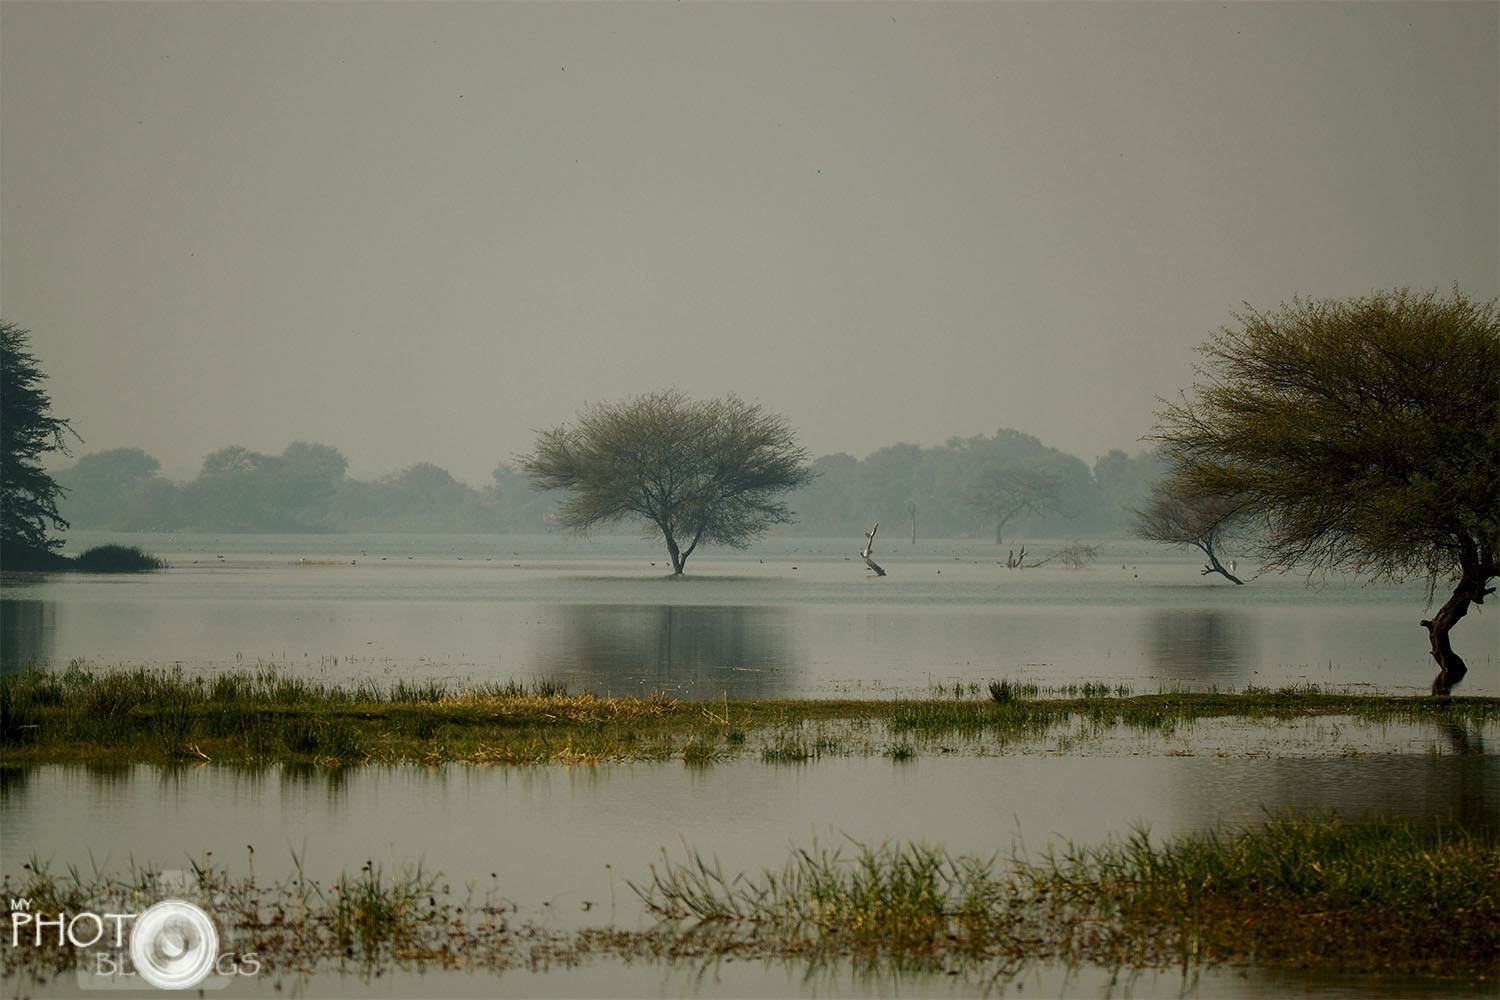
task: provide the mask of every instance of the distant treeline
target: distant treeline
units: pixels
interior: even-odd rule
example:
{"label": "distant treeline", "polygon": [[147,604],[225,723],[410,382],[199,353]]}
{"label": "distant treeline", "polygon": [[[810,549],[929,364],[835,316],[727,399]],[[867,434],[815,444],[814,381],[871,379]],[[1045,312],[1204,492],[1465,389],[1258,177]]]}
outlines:
{"label": "distant treeline", "polygon": [[[501,463],[483,490],[461,483],[439,466],[423,462],[370,481],[348,478],[346,456],[328,445],[296,442],[274,456],[231,445],[207,455],[195,480],[180,484],[160,476],[160,462],[140,448],[120,448],[88,454],[54,477],[67,491],[59,510],[74,528],[124,531],[537,533],[547,531],[560,498],[533,489],[523,472]],[[1053,536],[1122,532],[1128,525],[1127,507],[1141,505],[1160,469],[1151,453],[1131,457],[1116,449],[1090,466],[1027,435],[1004,428],[992,437],[954,438],[939,447],[894,444],[859,460],[845,453],[819,457],[811,467],[820,474],[812,485],[786,498],[799,519],[781,532],[823,536],[860,535],[876,520],[891,542],[911,535],[914,517],[917,537],[994,536],[997,517],[974,504],[976,489],[988,470],[1025,467],[1041,474],[1053,485],[1052,502],[1041,511],[1022,511],[1006,524],[1005,536]]]}

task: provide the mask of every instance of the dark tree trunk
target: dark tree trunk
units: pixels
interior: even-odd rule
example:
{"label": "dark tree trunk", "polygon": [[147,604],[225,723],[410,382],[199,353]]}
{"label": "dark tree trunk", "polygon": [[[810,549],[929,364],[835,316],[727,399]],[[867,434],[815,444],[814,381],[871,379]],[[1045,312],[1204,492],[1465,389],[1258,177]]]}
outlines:
{"label": "dark tree trunk", "polygon": [[695,549],[705,530],[704,526],[699,526],[694,535],[692,540],[685,549],[680,548],[672,531],[659,523],[670,554],[674,574],[679,576],[683,574],[686,561]]}
{"label": "dark tree trunk", "polygon": [[1451,596],[1432,619],[1419,622],[1429,631],[1432,655],[1438,666],[1438,673],[1433,682],[1432,691],[1433,695],[1448,695],[1467,673],[1467,666],[1450,644],[1449,632],[1467,613],[1470,604],[1483,604],[1485,596],[1494,593],[1494,588],[1486,588],[1485,583],[1496,574],[1493,553],[1483,550],[1472,541],[1464,538],[1460,545],[1459,562],[1462,574]]}
{"label": "dark tree trunk", "polygon": [[1467,612],[1470,600],[1461,587],[1439,610],[1433,619],[1419,622],[1429,631],[1432,655],[1438,666],[1438,673],[1433,682],[1432,691],[1433,695],[1448,695],[1467,673],[1467,666],[1450,644],[1449,631]]}

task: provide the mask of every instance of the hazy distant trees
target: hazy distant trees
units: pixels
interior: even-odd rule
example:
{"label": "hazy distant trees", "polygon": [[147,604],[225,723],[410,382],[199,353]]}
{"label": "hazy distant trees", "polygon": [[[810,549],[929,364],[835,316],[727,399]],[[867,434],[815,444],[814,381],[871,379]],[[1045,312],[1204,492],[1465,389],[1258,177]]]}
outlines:
{"label": "hazy distant trees", "polygon": [[206,455],[198,478],[184,488],[178,504],[190,527],[209,527],[230,531],[300,531],[327,530],[331,502],[342,484],[348,461],[337,450],[325,445],[294,442],[276,457],[233,445]]}
{"label": "hazy distant trees", "polygon": [[336,448],[296,441],[278,455],[266,455],[237,445],[218,449],[206,456],[195,479],[180,485],[161,477],[159,461],[139,448],[121,448],[89,454],[58,474],[58,481],[69,491],[61,508],[74,527],[128,531],[212,530],[217,531],[315,531],[488,532],[545,530],[545,514],[554,504],[519,473],[504,466],[496,470],[497,486],[484,491],[464,484],[436,465],[421,462],[372,481],[356,481],[346,476],[347,460]]}
{"label": "hazy distant trees", "polygon": [[58,473],[57,480],[68,492],[62,508],[68,520],[82,527],[104,525],[119,517],[145,485],[158,476],[160,468],[159,461],[139,448],[116,448],[84,455],[71,468]]}
{"label": "hazy distant trees", "polygon": [[630,520],[647,522],[661,533],[677,576],[700,543],[742,547],[774,525],[791,521],[792,512],[781,496],[811,479],[807,456],[784,418],[734,396],[698,402],[673,389],[586,408],[574,423],[541,431],[535,449],[520,460],[537,488],[566,491],[557,519],[561,525],[579,532]]}
{"label": "hazy distant trees", "polygon": [[501,463],[493,470],[491,483],[486,494],[503,516],[506,530],[524,532],[538,532],[555,522],[558,506],[557,495],[536,488],[525,471],[506,463]]}
{"label": "hazy distant trees", "polygon": [[1132,458],[1118,448],[1096,459],[1092,471],[1092,478],[1097,496],[1098,508],[1116,515],[1129,514],[1132,519],[1134,510],[1142,506],[1149,496],[1153,485],[1165,477],[1165,468],[1155,451],[1141,453]]}
{"label": "hazy distant trees", "polygon": [[50,415],[50,398],[43,386],[46,377],[28,347],[29,332],[12,323],[0,322],[0,560],[13,569],[44,561],[63,541],[47,537],[49,529],[66,530],[69,525],[57,509],[63,490],[42,466],[42,457],[57,450],[66,454],[65,433],[73,433],[67,421]]}
{"label": "hazy distant trees", "polygon": [[[180,484],[164,478],[156,459],[139,449],[125,448],[89,454],[55,476],[67,493],[59,503],[60,514],[75,527],[139,531],[201,530],[290,531],[541,532],[557,526],[560,496],[537,488],[524,469],[501,462],[481,489],[459,481],[434,464],[421,462],[371,480],[350,479],[343,454],[328,445],[294,442],[276,456],[237,446],[218,449],[204,458],[196,478]],[[785,495],[786,504],[797,512],[798,522],[778,530],[805,535],[848,536],[857,545],[871,524],[909,525],[915,503],[922,539],[989,535],[995,526],[964,497],[985,468],[1011,461],[1030,461],[1057,477],[1062,510],[1050,513],[1024,512],[1006,523],[1006,533],[1040,538],[1123,532],[1129,528],[1127,508],[1143,506],[1163,466],[1150,452],[1130,457],[1117,450],[1097,460],[1092,474],[1084,463],[1019,432],[1003,429],[992,436],[956,437],[934,448],[901,443],[880,449],[862,460],[841,452],[813,460],[810,481]]]}
{"label": "hazy distant trees", "polygon": [[1441,579],[1454,585],[1450,597],[1424,625],[1439,670],[1433,692],[1446,694],[1468,670],[1451,646],[1448,632],[1475,605],[1494,592],[1488,582],[1500,573],[1500,309],[1495,301],[1473,302],[1455,288],[1450,298],[1401,289],[1352,300],[1298,300],[1265,314],[1250,309],[1200,347],[1203,379],[1191,397],[1161,413],[1156,434],[1175,477],[1195,494],[1234,500],[1243,515],[1266,527],[1258,549],[1268,568],[1349,571],[1388,581],[1424,575],[1432,592]]}
{"label": "hazy distant trees", "polygon": [[1061,485],[1058,476],[1034,462],[1011,462],[987,467],[981,471],[974,484],[965,494],[966,503],[995,522],[995,543],[1001,543],[1004,526],[1019,515],[1028,512],[1041,514],[1052,513],[1061,509]]}
{"label": "hazy distant trees", "polygon": [[418,462],[402,470],[367,483],[352,483],[342,493],[337,508],[336,522],[345,530],[485,533],[505,530],[506,524],[503,514],[493,497],[457,480],[446,470],[432,463]]}

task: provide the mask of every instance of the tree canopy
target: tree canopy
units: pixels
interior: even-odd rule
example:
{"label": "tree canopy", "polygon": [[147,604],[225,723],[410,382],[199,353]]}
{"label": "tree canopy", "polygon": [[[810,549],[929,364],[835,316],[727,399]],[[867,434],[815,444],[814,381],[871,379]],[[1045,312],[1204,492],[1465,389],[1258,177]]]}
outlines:
{"label": "tree canopy", "polygon": [[1198,494],[1236,499],[1242,514],[1266,526],[1260,553],[1267,568],[1349,571],[1381,580],[1425,576],[1431,592],[1442,579],[1455,583],[1453,594],[1426,626],[1440,673],[1434,690],[1447,691],[1467,670],[1448,642],[1448,629],[1492,591],[1500,545],[1500,321],[1496,301],[1474,302],[1455,288],[1451,297],[1399,289],[1348,301],[1298,299],[1266,314],[1249,309],[1200,348],[1205,358],[1193,397],[1162,411],[1156,434],[1172,474]]}
{"label": "tree canopy", "polygon": [[51,553],[63,543],[48,537],[49,528],[67,530],[68,524],[57,511],[62,489],[45,470],[40,459],[51,451],[67,453],[64,434],[73,432],[67,421],[50,415],[50,398],[42,385],[46,378],[34,356],[28,350],[29,332],[12,323],[0,322],[0,548],[11,567]]}
{"label": "tree canopy", "polygon": [[541,431],[534,451],[518,459],[536,487],[569,493],[558,513],[559,524],[579,532],[635,518],[659,529],[668,549],[674,573],[680,575],[687,560],[700,543],[743,547],[770,527],[793,519],[782,494],[811,480],[807,454],[783,418],[733,396],[696,402],[674,389],[586,408],[574,423]]}

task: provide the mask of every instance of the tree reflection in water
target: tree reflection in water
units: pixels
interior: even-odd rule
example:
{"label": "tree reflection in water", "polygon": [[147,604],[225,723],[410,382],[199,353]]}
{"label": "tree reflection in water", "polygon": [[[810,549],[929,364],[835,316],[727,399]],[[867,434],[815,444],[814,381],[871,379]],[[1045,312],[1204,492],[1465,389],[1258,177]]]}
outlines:
{"label": "tree reflection in water", "polygon": [[1144,624],[1145,637],[1143,643],[1151,658],[1150,663],[1165,679],[1198,689],[1213,685],[1223,689],[1254,683],[1254,665],[1259,661],[1254,621],[1247,615],[1230,611],[1203,609],[1161,609],[1147,615]]}
{"label": "tree reflection in water", "polygon": [[791,697],[802,685],[790,620],[795,612],[785,607],[747,606],[607,605],[561,605],[548,609],[547,618],[556,623],[531,658],[545,678],[566,682],[569,691],[622,695],[642,695],[658,692],[670,697],[698,700],[721,698],[756,699]]}

